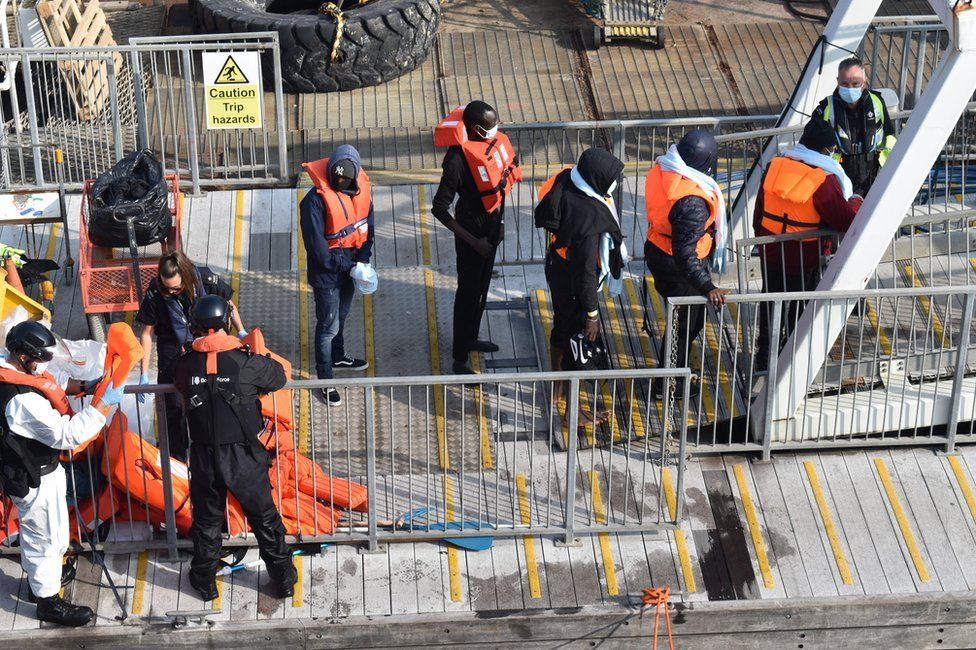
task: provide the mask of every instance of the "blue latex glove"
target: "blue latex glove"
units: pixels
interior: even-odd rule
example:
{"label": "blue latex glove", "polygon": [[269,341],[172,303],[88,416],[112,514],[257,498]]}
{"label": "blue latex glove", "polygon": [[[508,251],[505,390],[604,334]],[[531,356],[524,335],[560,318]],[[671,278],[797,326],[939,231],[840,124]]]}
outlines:
{"label": "blue latex glove", "polygon": [[122,402],[125,386],[123,385],[116,388],[113,381],[110,383],[101,397],[101,403],[106,406],[116,406]]}
{"label": "blue latex glove", "polygon": [[[149,384],[150,382],[148,375],[145,373],[140,374],[139,384],[140,386]],[[137,396],[137,400],[140,404],[144,404],[146,399],[146,393],[139,393]]]}
{"label": "blue latex glove", "polygon": [[243,339],[248,335],[248,331],[244,329],[242,329],[238,331],[237,335],[239,339]]}

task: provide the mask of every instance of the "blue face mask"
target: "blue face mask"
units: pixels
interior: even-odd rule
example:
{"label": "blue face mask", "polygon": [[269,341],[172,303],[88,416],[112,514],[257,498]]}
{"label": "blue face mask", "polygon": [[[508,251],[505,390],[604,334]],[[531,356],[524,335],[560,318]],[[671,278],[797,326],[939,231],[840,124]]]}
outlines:
{"label": "blue face mask", "polygon": [[858,87],[854,88],[850,87],[838,87],[838,91],[841,98],[845,103],[854,104],[860,100],[863,92],[862,88]]}

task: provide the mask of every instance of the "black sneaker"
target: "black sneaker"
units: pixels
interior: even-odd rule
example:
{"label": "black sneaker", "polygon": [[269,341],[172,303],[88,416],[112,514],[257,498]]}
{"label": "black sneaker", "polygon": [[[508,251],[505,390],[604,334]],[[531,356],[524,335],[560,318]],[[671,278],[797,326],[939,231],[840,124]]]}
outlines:
{"label": "black sneaker", "polygon": [[349,355],[345,355],[341,358],[333,361],[331,368],[336,369],[358,371],[363,371],[369,367],[369,363],[365,360],[351,357]]}
{"label": "black sneaker", "polygon": [[288,567],[283,577],[279,578],[272,575],[274,595],[279,598],[291,598],[294,594],[294,586],[297,582],[298,578],[297,571],[293,565]]}
{"label": "black sneaker", "polygon": [[323,388],[321,391],[322,397],[330,407],[339,407],[342,403],[342,398],[340,392],[334,388]]}
{"label": "black sneaker", "polygon": [[484,340],[476,340],[470,347],[470,351],[485,353],[495,353],[499,351],[499,346],[490,341]]}
{"label": "black sneaker", "polygon": [[62,599],[59,595],[50,597],[38,599],[36,613],[38,620],[72,627],[79,627],[88,624],[95,615],[90,607],[74,605]]}
{"label": "black sneaker", "polygon": [[454,361],[452,365],[452,370],[453,374],[460,375],[472,375],[477,374],[470,366],[467,361]]}

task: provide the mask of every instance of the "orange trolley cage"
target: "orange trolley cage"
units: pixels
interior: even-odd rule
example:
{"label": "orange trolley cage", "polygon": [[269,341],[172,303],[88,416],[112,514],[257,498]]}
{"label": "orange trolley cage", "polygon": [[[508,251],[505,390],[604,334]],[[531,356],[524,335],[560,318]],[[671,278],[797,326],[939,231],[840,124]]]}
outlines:
{"label": "orange trolley cage", "polygon": [[159,259],[162,255],[175,250],[181,250],[181,230],[183,202],[179,189],[178,175],[166,175],[169,186],[168,201],[173,223],[166,240],[158,244],[140,247],[133,252],[130,248],[109,248],[92,245],[86,228],[90,207],[88,196],[94,179],[85,180],[82,198],[79,231],[79,246],[78,267],[83,307],[88,319],[91,337],[104,342],[108,317],[112,313],[136,311],[143,291],[155,276]]}

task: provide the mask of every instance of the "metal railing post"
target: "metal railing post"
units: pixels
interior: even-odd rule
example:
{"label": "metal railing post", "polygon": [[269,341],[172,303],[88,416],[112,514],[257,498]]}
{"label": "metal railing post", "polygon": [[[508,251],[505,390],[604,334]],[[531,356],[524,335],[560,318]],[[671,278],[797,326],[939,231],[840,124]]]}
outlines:
{"label": "metal railing post", "polygon": [[770,461],[771,453],[773,402],[776,392],[770,388],[774,384],[778,369],[778,364],[780,340],[780,333],[782,322],[782,311],[785,303],[780,300],[771,303],[770,308],[772,310],[770,327],[768,333],[769,357],[767,367],[767,375],[763,389],[766,393],[765,405],[760,430],[763,436],[762,446],[762,461]]}
{"label": "metal railing post", "polygon": [[945,453],[949,454],[954,452],[957,430],[960,417],[959,412],[963,402],[960,398],[967,365],[970,340],[971,325],[974,309],[974,294],[970,292],[966,294],[959,331],[959,340],[957,348],[956,364],[951,393],[952,397],[946,433],[946,444]]}
{"label": "metal railing post", "polygon": [[116,161],[121,160],[123,156],[123,149],[118,97],[117,73],[114,56],[110,54],[107,61],[107,69],[109,92],[109,100],[114,143],[114,152]]}
{"label": "metal railing post", "polygon": [[[182,57],[184,88],[184,98],[187,133],[187,140],[192,186],[192,192],[195,196],[200,194],[200,176],[198,150],[197,124],[194,95],[191,51],[187,49],[182,49]],[[177,160],[177,169],[179,164]]]}
{"label": "metal railing post", "polygon": [[279,180],[284,180],[289,177],[287,142],[285,118],[280,55],[280,45],[276,34],[273,40],[273,67],[275,78],[274,82],[275,90],[276,112],[279,164]]}
{"label": "metal railing post", "polygon": [[[679,444],[678,457],[678,468],[676,482],[676,502],[674,524],[678,525],[682,518],[683,513],[684,489],[684,473],[686,464],[685,459],[687,443],[687,438],[688,418],[682,416],[681,420]],[[683,404],[689,404],[690,396],[690,376],[683,383]]]}
{"label": "metal railing post", "polygon": [[[614,143],[613,141],[614,154],[620,161],[626,163],[626,138],[627,128],[623,125],[618,125],[614,130]],[[618,182],[613,198],[619,214],[622,208],[623,182]]]}
{"label": "metal railing post", "polygon": [[563,544],[568,546],[578,544],[575,535],[575,504],[577,484],[577,458],[579,402],[580,382],[578,377],[568,381],[569,387],[569,393],[567,406],[569,423],[566,471],[566,510],[564,523],[565,533]]}
{"label": "metal railing post", "polygon": [[366,552],[371,553],[381,552],[378,541],[378,529],[376,495],[377,485],[375,436],[375,387],[371,385],[365,388],[365,436],[367,468],[368,542]]}
{"label": "metal railing post", "polygon": [[161,559],[167,562],[181,562],[178,551],[177,534],[170,451],[170,442],[168,436],[167,414],[165,405],[166,393],[158,392],[153,393],[157,418],[157,440],[160,453],[160,459],[163,487],[164,513],[166,532],[167,556]]}
{"label": "metal railing post", "polygon": [[132,79],[136,113],[136,146],[137,150],[142,150],[148,148],[148,128],[145,99],[145,91],[142,76],[141,54],[139,50],[135,49],[130,51],[130,72]]}
{"label": "metal railing post", "polygon": [[[44,175],[40,152],[40,147],[33,76],[29,54],[23,53],[21,57],[21,64],[23,69],[24,89],[27,104],[28,124],[31,146],[31,151],[35,176],[35,182],[38,187],[44,186]],[[16,116],[14,121],[19,121]]]}

